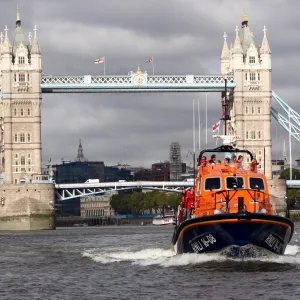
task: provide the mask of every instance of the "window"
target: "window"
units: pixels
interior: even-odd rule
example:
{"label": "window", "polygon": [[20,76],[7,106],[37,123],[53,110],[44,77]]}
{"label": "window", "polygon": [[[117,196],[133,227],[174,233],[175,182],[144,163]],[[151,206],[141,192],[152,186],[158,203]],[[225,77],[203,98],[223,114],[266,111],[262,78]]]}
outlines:
{"label": "window", "polygon": [[255,113],[254,106],[252,106],[251,109],[252,114],[254,114]]}
{"label": "window", "polygon": [[249,56],[249,62],[250,64],[254,64],[255,62],[255,56]]}
{"label": "window", "polygon": [[28,158],[31,158],[30,152],[28,155]]}
{"label": "window", "polygon": [[20,135],[20,142],[23,143],[25,142],[25,135],[26,134],[22,133]]}
{"label": "window", "polygon": [[15,165],[18,165],[18,160],[16,160],[15,163]]}
{"label": "window", "polygon": [[252,131],[251,134],[251,139],[255,139],[255,131]]}
{"label": "window", "polygon": [[219,177],[216,177],[212,178],[207,178],[205,181],[205,190],[217,190],[221,188],[221,179]]}
{"label": "window", "polygon": [[14,170],[17,172],[20,170],[17,168]]}
{"label": "window", "polygon": [[19,82],[25,82],[25,74],[19,74]]}
{"label": "window", "polygon": [[17,76],[18,75],[14,74],[14,82],[17,82]]}
{"label": "window", "polygon": [[249,139],[249,133],[250,132],[246,131],[246,139]]}
{"label": "window", "polygon": [[246,75],[249,73],[245,73],[245,80],[247,81],[248,80],[248,76]]}
{"label": "window", "polygon": [[15,154],[15,158],[18,158],[18,154]]}
{"label": "window", "polygon": [[15,134],[14,137],[14,142],[18,142],[18,134]]}
{"label": "window", "polygon": [[260,114],[261,112],[261,111],[260,107],[257,107],[257,113]]}
{"label": "window", "polygon": [[28,168],[28,172],[31,172],[31,168]]}
{"label": "window", "polygon": [[257,76],[257,80],[260,81],[260,73],[258,73]]}
{"label": "window", "polygon": [[27,82],[31,81],[30,80],[30,76],[31,75],[27,74]]}
{"label": "window", "polygon": [[227,189],[242,188],[244,187],[244,181],[242,177],[227,177],[226,180],[226,185]]}
{"label": "window", "polygon": [[25,168],[21,168],[21,172],[26,172],[26,169]]}
{"label": "window", "polygon": [[21,108],[20,113],[21,116],[24,116],[24,110],[25,109]]}
{"label": "window", "polygon": [[250,189],[257,189],[262,190],[266,189],[264,187],[264,182],[262,178],[258,178],[250,177],[249,182]]}
{"label": "window", "polygon": [[15,107],[13,111],[14,116],[17,116],[17,109]]}
{"label": "window", "polygon": [[258,131],[257,133],[257,137],[260,141],[261,137],[261,131]]}
{"label": "window", "polygon": [[31,134],[29,132],[27,135],[27,142],[31,142]]}
{"label": "window", "polygon": [[20,64],[25,64],[25,57],[21,56],[18,58],[19,65]]}
{"label": "window", "polygon": [[254,73],[250,73],[250,81],[255,81],[256,79],[256,74]]}
{"label": "window", "polygon": [[25,165],[25,156],[21,156],[21,165]]}
{"label": "window", "polygon": [[27,110],[27,115],[30,116],[31,114],[31,109],[29,107]]}
{"label": "window", "polygon": [[29,159],[27,164],[30,165],[31,163],[31,161]]}
{"label": "window", "polygon": [[18,180],[16,179],[14,181],[16,185],[18,182]]}
{"label": "window", "polygon": [[259,155],[263,154],[262,153],[261,149],[259,152],[258,150]]}
{"label": "window", "polygon": [[248,107],[245,107],[245,113],[248,114]]}

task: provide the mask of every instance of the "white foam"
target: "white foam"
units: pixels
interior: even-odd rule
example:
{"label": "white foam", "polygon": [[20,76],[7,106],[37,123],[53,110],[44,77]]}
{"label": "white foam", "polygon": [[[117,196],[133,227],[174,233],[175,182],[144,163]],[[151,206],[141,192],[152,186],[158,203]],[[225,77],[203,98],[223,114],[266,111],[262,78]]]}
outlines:
{"label": "white foam", "polygon": [[211,261],[219,262],[226,261],[237,261],[235,262],[247,261],[264,262],[286,264],[300,264],[300,248],[296,245],[288,245],[286,249],[285,254],[280,256],[276,255],[271,255],[268,257],[241,259],[235,259],[229,258],[216,254],[183,254],[177,255],[174,251],[170,249],[152,248],[135,251],[131,251],[126,248],[110,249],[105,251],[98,249],[87,250],[82,253],[83,256],[91,259],[96,262],[104,264],[120,262],[129,262],[133,264],[144,266],[159,265],[164,267],[192,265],[205,263]]}
{"label": "white foam", "polygon": [[300,250],[299,246],[295,245],[287,245],[286,249],[284,254],[287,255],[295,255],[300,252]]}

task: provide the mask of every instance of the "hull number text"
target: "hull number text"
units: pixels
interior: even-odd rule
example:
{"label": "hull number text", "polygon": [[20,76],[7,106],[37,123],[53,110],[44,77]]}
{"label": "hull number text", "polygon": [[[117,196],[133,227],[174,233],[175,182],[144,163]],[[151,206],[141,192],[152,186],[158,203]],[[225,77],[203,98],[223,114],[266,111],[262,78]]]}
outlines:
{"label": "hull number text", "polygon": [[216,242],[216,238],[211,234],[209,234],[204,237],[192,243],[191,246],[194,252],[194,253],[198,253],[209,247],[211,245],[215,243]]}
{"label": "hull number text", "polygon": [[265,239],[265,243],[274,251],[277,253],[281,253],[282,247],[283,247],[283,243],[281,243],[281,242],[278,238],[271,234],[269,234],[269,236]]}

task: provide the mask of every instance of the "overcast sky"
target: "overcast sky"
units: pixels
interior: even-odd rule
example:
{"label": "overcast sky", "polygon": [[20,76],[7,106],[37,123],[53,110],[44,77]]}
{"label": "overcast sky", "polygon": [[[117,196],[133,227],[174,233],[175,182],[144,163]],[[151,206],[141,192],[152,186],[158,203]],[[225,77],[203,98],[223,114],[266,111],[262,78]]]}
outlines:
{"label": "overcast sky", "polygon": [[[236,25],[240,25],[244,8],[246,9],[250,27],[254,34],[255,43],[260,44],[263,36],[262,28],[266,25],[268,38],[272,52],[273,90],[300,113],[299,91],[300,47],[299,29],[300,25],[299,13],[300,1],[268,0],[209,0],[88,0],[84,1],[66,0],[32,0],[19,2],[22,25],[26,38],[36,23],[38,30],[38,37],[42,52],[43,73],[55,75],[72,75],[103,74],[103,65],[94,65],[94,59],[106,56],[106,74],[126,74],[140,65],[142,70],[152,73],[151,65],[144,62],[150,56],[154,56],[156,74],[168,75],[193,74],[197,75],[220,74],[220,58],[223,42],[223,32],[227,32],[229,43],[234,41]],[[42,122],[43,156],[44,164],[51,157],[55,163],[60,163],[61,159],[72,160],[76,157],[79,139],[82,139],[85,156],[90,160],[103,160],[106,165],[113,165],[119,162],[148,167],[154,162],[167,160],[169,155],[169,146],[172,141],[179,141],[182,147],[182,157],[184,161],[190,161],[192,156],[186,158],[188,151],[193,148],[192,125],[192,99],[200,99],[202,128],[201,135],[201,145],[205,147],[205,93],[184,93],[142,94],[71,94],[67,95],[53,94],[43,95]],[[208,93],[208,147],[216,144],[212,137],[211,126],[220,118],[220,93]],[[11,42],[15,21],[17,1],[1,0],[0,19],[1,31],[8,24]],[[274,158],[281,158],[284,136],[288,144],[288,135],[273,119],[272,124]],[[299,143],[293,139],[293,159],[300,158]],[[273,107],[280,109],[273,100]]]}

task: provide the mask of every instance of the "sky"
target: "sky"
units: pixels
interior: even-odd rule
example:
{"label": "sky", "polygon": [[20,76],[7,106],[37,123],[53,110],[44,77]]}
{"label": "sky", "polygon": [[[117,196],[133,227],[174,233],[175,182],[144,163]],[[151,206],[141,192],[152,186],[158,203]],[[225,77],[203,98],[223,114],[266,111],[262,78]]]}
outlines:
{"label": "sky", "polygon": [[[300,22],[298,15],[300,1],[278,0],[212,0],[208,1],[190,0],[125,0],[88,0],[84,1],[64,0],[18,0],[1,0],[0,17],[0,32],[7,25],[10,30],[10,40],[12,41],[17,5],[19,5],[23,31],[26,37],[36,24],[38,31],[38,37],[42,55],[43,74],[56,75],[103,75],[103,64],[95,65],[93,60],[106,56],[106,75],[127,75],[130,70],[135,71],[140,64],[142,71],[152,72],[151,64],[144,63],[148,57],[153,56],[155,64],[155,73],[159,75],[183,75],[190,74],[199,75],[220,74],[220,57],[223,44],[223,33],[227,32],[229,44],[234,42],[236,24],[240,26],[244,8],[247,13],[250,28],[253,32],[255,43],[260,45],[263,35],[262,27],[267,26],[267,34],[272,53],[273,90],[294,109],[300,113],[300,104],[298,94],[300,62],[299,58],[300,44],[299,34]],[[107,165],[122,163],[138,166],[150,167],[153,162],[168,160],[170,142],[177,141],[181,144],[183,161],[191,164],[191,156],[189,150],[193,150],[193,130],[192,111],[193,99],[200,103],[201,147],[206,147],[205,93],[154,93],[120,94],[44,94],[42,108],[42,128],[43,160],[46,164],[49,158],[55,163],[76,158],[79,139],[82,140],[85,157],[89,160],[101,160]],[[208,93],[208,116],[207,147],[215,146],[216,142],[212,137],[211,126],[219,120],[221,108],[219,93]],[[272,120],[273,148],[273,158],[278,159],[282,156],[284,138],[288,150],[288,135],[275,120]],[[299,142],[292,138],[293,160],[300,158]],[[274,100],[271,106],[281,110]]]}

